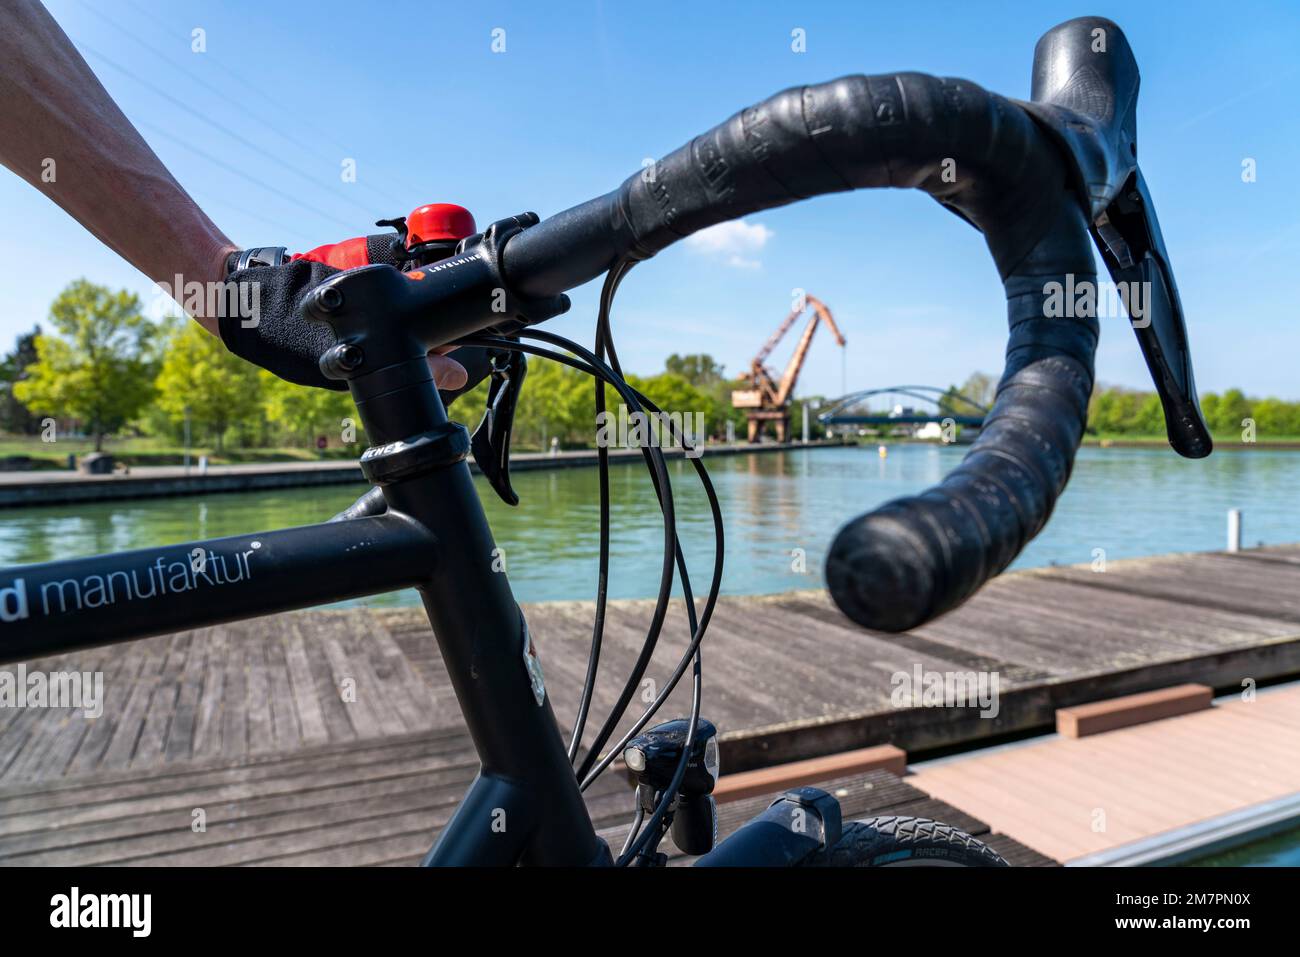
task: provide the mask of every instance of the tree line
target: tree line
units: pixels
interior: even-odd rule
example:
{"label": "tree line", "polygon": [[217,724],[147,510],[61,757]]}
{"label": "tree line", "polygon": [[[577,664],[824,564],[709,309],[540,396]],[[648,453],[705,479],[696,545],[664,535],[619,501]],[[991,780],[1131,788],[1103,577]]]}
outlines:
{"label": "tree line", "polygon": [[[313,447],[323,438],[333,447],[366,441],[350,394],[289,384],[229,353],[219,339],[183,316],[153,321],[144,316],[137,296],[79,280],[70,283],[51,304],[48,333],[38,327],[18,337],[14,349],[0,359],[0,432],[27,436],[48,432],[51,419],[62,434],[73,431],[92,437],[98,450],[107,436],[160,438],[180,444],[187,422],[196,446],[255,448]],[[570,366],[533,358],[517,408],[513,443],[520,449],[591,446],[596,431],[593,380]],[[628,382],[666,411],[700,416],[710,438],[744,434],[745,413],[730,406],[730,392],[741,384],[708,354],[671,355],[657,375],[628,375]],[[1248,397],[1239,388],[1201,395],[1202,406],[1211,431],[1226,438],[1251,428],[1258,439],[1300,437],[1300,402]],[[1089,405],[1089,432],[1105,435],[1156,436],[1164,434],[1163,413],[1154,392],[1098,386]],[[938,403],[944,411],[969,414],[994,403],[997,378],[977,371],[960,386],[952,385]],[[483,414],[487,382],[459,399],[451,415],[473,426]],[[819,398],[796,399],[791,411],[793,435],[800,434],[803,402],[820,402]],[[605,406],[616,420],[621,398],[606,385]],[[812,415],[813,437],[824,432]]]}
{"label": "tree line", "polygon": [[108,436],[155,436],[181,442],[187,423],[197,444],[208,442],[220,452],[232,436],[243,448],[314,442],[315,435],[340,436],[344,419],[357,420],[349,394],[296,386],[278,379],[229,353],[219,339],[188,319],[172,316],[156,322],[145,317],[136,294],[110,290],[81,279],[69,284],[51,305],[48,333],[38,327],[19,337],[14,351],[0,361],[0,431],[27,435],[76,432],[92,437],[97,451]]}
{"label": "tree line", "polygon": [[[187,422],[194,442],[220,451],[232,444],[240,448],[312,447],[323,437],[332,446],[366,441],[350,394],[289,384],[229,353],[218,338],[183,316],[153,321],[143,314],[138,296],[80,280],[67,285],[51,306],[48,332],[38,327],[18,337],[14,350],[0,360],[0,432],[27,435],[47,433],[52,422],[59,435],[74,432],[93,438],[97,451],[107,437],[156,437],[180,444]],[[533,359],[517,408],[513,442],[520,448],[589,446],[596,432],[593,379],[563,364]],[[730,390],[737,385],[709,355],[672,356],[656,376],[628,376],[628,382],[665,410],[700,415],[710,436],[724,436],[729,420],[743,436],[743,415],[730,407]],[[484,412],[487,382],[459,399],[451,414],[473,427]],[[607,386],[606,407],[616,421],[621,398]]]}
{"label": "tree line", "polygon": [[[1208,427],[1217,437],[1240,440],[1243,433],[1248,432],[1259,440],[1300,438],[1300,401],[1289,401],[1272,397],[1252,398],[1235,387],[1221,393],[1207,392],[1200,394],[1201,407]],[[1165,435],[1164,413],[1156,392],[1100,384],[1095,386],[1089,402],[1088,433],[1105,436],[1157,437]],[[940,403],[941,407],[957,413],[973,413],[976,409],[961,397],[969,398],[987,408],[992,406],[996,396],[997,377],[977,371],[960,386],[950,386]]]}

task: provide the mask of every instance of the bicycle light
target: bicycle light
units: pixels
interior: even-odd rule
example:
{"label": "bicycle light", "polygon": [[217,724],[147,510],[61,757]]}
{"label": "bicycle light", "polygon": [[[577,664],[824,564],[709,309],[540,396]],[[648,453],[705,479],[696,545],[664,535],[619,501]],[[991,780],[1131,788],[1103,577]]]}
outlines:
{"label": "bicycle light", "polygon": [[[711,795],[719,775],[719,755],[716,726],[701,717],[697,723],[685,771],[671,805],[671,833],[676,846],[688,855],[702,855],[712,850],[717,840],[717,819],[715,799]],[[683,756],[690,721],[678,719],[654,727],[631,741],[623,752],[624,762],[636,784],[641,806],[646,810],[653,810],[663,792],[671,786]]]}
{"label": "bicycle light", "polygon": [[[680,760],[689,725],[687,719],[677,719],[656,726],[631,741],[624,751],[624,762],[637,784],[661,791],[670,786]],[[703,795],[711,793],[718,777],[719,763],[716,726],[701,717],[696,723],[696,732],[685,774],[678,790],[683,795]]]}

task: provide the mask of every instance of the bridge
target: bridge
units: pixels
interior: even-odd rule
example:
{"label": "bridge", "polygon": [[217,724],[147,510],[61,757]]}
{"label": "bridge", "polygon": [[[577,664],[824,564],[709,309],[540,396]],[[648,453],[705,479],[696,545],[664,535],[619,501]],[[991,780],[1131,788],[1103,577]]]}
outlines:
{"label": "bridge", "polygon": [[[819,421],[826,425],[917,425],[942,422],[949,420],[958,425],[975,428],[980,427],[989,410],[980,403],[960,393],[931,386],[913,385],[898,385],[855,392],[829,402],[829,408],[818,415]],[[898,396],[932,406],[934,411],[891,403],[893,410],[886,412],[870,410],[870,400],[881,396]],[[958,407],[972,411],[957,412]]]}

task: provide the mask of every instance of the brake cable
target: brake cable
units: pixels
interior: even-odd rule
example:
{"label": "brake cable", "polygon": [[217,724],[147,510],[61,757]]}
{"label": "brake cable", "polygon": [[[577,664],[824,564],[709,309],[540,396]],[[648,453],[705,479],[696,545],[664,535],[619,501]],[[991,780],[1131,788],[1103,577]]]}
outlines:
{"label": "brake cable", "polygon": [[[715,532],[714,571],[702,616],[697,620],[686,560],[676,533],[670,481],[661,451],[654,444],[641,446],[665,520],[665,566],[668,577],[662,582],[654,615],[639,657],[619,699],[578,771],[584,791],[663,705],[693,661],[694,675],[690,723],[683,752],[670,785],[663,793],[642,832],[643,810],[639,808],[617,863],[623,866],[637,858],[647,864],[646,851],[651,840],[661,839],[663,821],[684,778],[700,712],[702,688],[700,644],[720,591],[724,539],[720,507],[711,481],[699,458],[692,460],[709,500]],[[511,340],[479,336],[462,342],[529,353],[561,362],[596,378],[596,412],[604,410],[604,383],[612,385],[627,405],[644,414],[644,406],[666,423],[658,406],[625,382],[608,322],[614,294],[633,262],[625,259],[610,270],[602,290],[595,354],[558,335],[530,330],[519,335],[570,350],[570,356]],[[652,657],[671,595],[672,565],[680,572],[692,639],[669,681],[627,734],[597,762],[596,758],[621,719]],[[596,616],[586,678],[570,750],[571,761],[579,748],[597,673],[607,600],[609,519],[608,450],[598,444],[601,494],[601,549]],[[672,438],[687,449],[686,438],[669,419],[665,420]],[[602,360],[607,351],[613,368]]]}
{"label": "brake cable", "polygon": [[[703,611],[697,624],[693,598],[679,544],[679,565],[683,578],[683,590],[692,640],[668,682],[642,716],[614,747],[610,749],[580,783],[584,791],[613,760],[659,709],[674,689],[694,657],[698,663],[700,643],[712,615],[720,589],[725,544],[722,517],[715,489],[701,459],[691,459],[709,501],[715,532],[715,552],[713,576]],[[597,341],[607,343],[612,367],[621,377],[622,371],[608,328],[608,313],[603,313]],[[660,416],[661,423],[666,421],[673,437],[686,448],[685,435],[679,435],[671,419],[665,420],[658,406],[638,391],[633,389],[641,403],[653,413]]]}
{"label": "brake cable", "polygon": [[[568,750],[570,764],[576,760],[585,728],[596,681],[602,647],[607,601],[610,549],[610,501],[607,445],[597,442],[600,538],[596,603],[591,645],[589,652],[586,674]],[[621,281],[633,264],[627,260],[622,260],[608,272],[602,288],[597,320],[596,355],[603,359],[606,354],[601,330],[607,325],[613,298]],[[595,377],[595,407],[597,421],[605,410],[605,380]]]}
{"label": "brake cable", "polygon": [[[658,711],[677,685],[687,666],[693,662],[692,705],[687,735],[672,781],[664,791],[643,831],[638,834],[644,815],[640,805],[616,865],[625,865],[636,859],[639,865],[648,866],[651,862],[650,854],[664,833],[663,820],[674,803],[689,762],[700,713],[702,693],[702,660],[700,645],[717,600],[720,589],[724,549],[723,523],[715,489],[701,461],[696,457],[692,462],[708,497],[715,531],[715,553],[714,570],[703,614],[697,622],[688,573],[679,540],[676,545],[677,558],[682,578],[683,592],[692,639],[667,684],[629,731],[606,754],[580,783],[580,789],[585,790],[612,762],[628,743]],[[607,344],[612,368],[621,377],[622,371],[612,340],[606,311],[601,318],[596,341]],[[689,451],[685,435],[679,434],[671,419],[665,419],[657,405],[633,388],[637,398],[669,427],[671,437]]]}

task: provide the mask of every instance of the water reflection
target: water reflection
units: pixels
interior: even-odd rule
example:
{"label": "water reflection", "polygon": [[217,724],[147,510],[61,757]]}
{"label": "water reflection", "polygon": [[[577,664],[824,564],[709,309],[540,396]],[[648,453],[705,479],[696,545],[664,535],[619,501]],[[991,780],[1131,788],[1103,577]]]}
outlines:
{"label": "water reflection", "polygon": [[[1105,548],[1107,559],[1223,547],[1227,508],[1243,508],[1246,544],[1300,541],[1294,489],[1300,479],[1300,453],[1281,451],[1225,452],[1194,462],[1155,449],[1083,449],[1072,480],[1045,532],[1025,550],[1016,567],[1091,561],[1094,548]],[[882,459],[873,445],[864,447],[728,457],[708,460],[726,522],[727,550],[724,590],[737,595],[818,586],[826,547],[841,523],[868,508],[935,483],[960,460],[965,450],[930,446],[896,446]],[[330,487],[3,511],[0,515],[0,565],[24,564],[323,521],[351,502],[360,489],[352,486]],[[523,601],[590,597],[594,586],[599,543],[596,472],[585,468],[519,473],[513,478],[523,504],[515,510],[501,504],[481,481],[479,487],[516,591]],[[662,524],[648,479],[638,466],[618,465],[611,470],[611,596],[644,597],[655,593],[661,560]],[[702,588],[711,571],[713,540],[707,503],[688,462],[669,462],[681,539],[695,579]],[[413,591],[365,601],[369,604],[414,604]],[[807,573],[793,568],[792,550],[804,549]]]}

